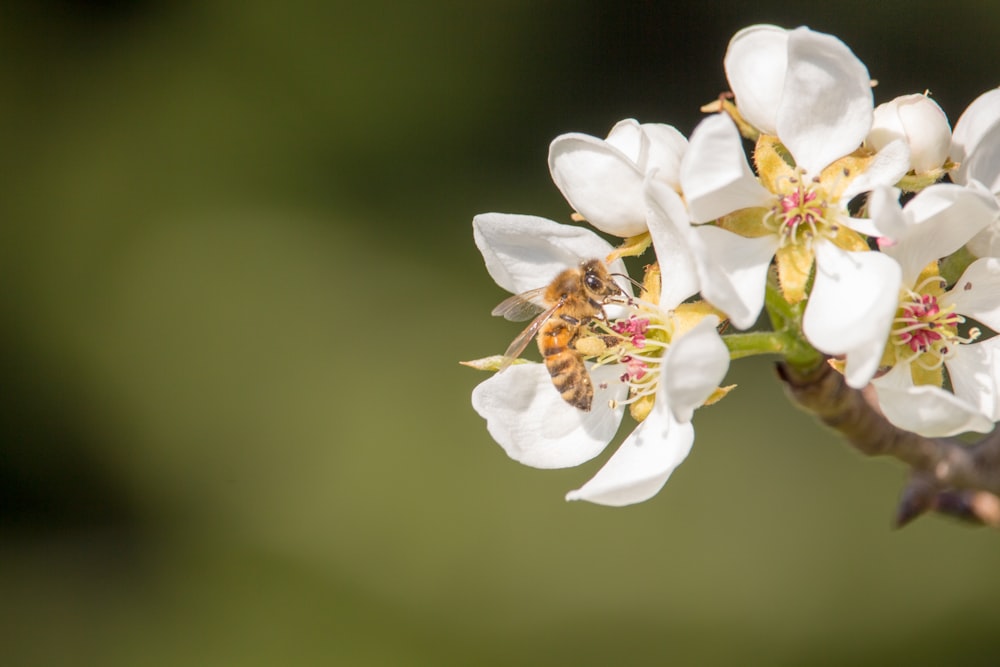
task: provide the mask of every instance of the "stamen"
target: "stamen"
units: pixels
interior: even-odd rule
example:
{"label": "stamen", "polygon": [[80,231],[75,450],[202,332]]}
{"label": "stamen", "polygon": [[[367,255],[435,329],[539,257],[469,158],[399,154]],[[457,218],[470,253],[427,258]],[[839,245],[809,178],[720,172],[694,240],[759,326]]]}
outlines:
{"label": "stamen", "polygon": [[763,216],[763,224],[780,238],[779,247],[800,243],[811,246],[817,239],[834,235],[838,230],[835,220],[829,217],[830,208],[826,199],[825,191],[819,178],[814,178],[807,184],[792,176],[784,176],[777,181],[778,198],[777,203]]}
{"label": "stamen", "polygon": [[[939,369],[946,360],[953,356],[958,344],[969,342],[959,336],[957,330],[958,325],[964,322],[965,318],[955,313],[953,304],[943,309],[935,296],[920,291],[944,282],[940,277],[932,276],[922,281],[914,290],[906,290],[893,324],[891,339],[896,350],[897,362],[905,364],[914,364],[928,371]],[[975,329],[969,332],[973,339],[980,334]]]}
{"label": "stamen", "polygon": [[614,401],[612,407],[619,407],[655,397],[660,379],[660,367],[664,353],[670,344],[674,328],[670,314],[663,311],[655,304],[635,297],[627,306],[631,311],[627,316],[608,322],[593,322],[591,327],[595,334],[605,339],[606,350],[595,359],[595,365],[616,365],[622,367],[618,380],[628,386],[628,395],[625,399]]}

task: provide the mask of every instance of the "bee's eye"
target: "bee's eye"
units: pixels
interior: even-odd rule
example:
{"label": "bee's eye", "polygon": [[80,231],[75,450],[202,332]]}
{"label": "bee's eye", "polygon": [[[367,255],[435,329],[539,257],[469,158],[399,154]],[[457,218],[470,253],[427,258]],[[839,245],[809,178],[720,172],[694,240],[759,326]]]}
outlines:
{"label": "bee's eye", "polygon": [[585,281],[588,288],[592,290],[600,290],[603,286],[603,284],[599,277],[591,273],[587,273],[585,277]]}

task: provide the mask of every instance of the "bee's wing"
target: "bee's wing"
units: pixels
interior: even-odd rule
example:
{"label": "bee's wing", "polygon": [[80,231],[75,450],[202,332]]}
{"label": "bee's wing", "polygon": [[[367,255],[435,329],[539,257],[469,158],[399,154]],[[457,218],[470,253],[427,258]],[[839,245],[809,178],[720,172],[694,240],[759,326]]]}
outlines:
{"label": "bee's wing", "polygon": [[524,350],[530,341],[535,338],[543,324],[551,318],[562,304],[561,300],[537,316],[511,343],[505,352],[497,372],[502,371],[511,365],[520,355]]}
{"label": "bee's wing", "polygon": [[494,308],[490,314],[497,316],[502,316],[509,321],[526,321],[548,307],[543,299],[546,288],[542,287],[508,297]]}

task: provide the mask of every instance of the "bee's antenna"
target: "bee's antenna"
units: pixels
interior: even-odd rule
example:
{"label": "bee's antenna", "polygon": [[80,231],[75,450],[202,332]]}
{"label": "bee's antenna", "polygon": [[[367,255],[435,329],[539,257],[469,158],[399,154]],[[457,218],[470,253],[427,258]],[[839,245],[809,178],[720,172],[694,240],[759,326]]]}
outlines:
{"label": "bee's antenna", "polygon": [[629,276],[625,274],[619,273],[612,273],[609,275],[614,276],[621,277],[629,281],[641,291],[646,291],[643,285]]}

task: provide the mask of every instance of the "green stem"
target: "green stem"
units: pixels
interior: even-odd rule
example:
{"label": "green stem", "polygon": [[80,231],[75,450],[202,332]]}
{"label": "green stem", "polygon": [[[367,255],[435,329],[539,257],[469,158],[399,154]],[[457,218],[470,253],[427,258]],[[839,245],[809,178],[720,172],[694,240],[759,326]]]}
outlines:
{"label": "green stem", "polygon": [[765,296],[765,305],[775,331],[782,341],[781,353],[789,365],[799,369],[811,369],[822,363],[824,356],[807,342],[801,324],[806,302],[791,305],[784,297],[779,288],[770,281],[767,282]]}
{"label": "green stem", "polygon": [[800,309],[790,304],[786,301],[779,288],[769,280],[766,284],[765,299],[765,307],[775,330],[784,330],[790,327],[800,329],[801,316]]}

